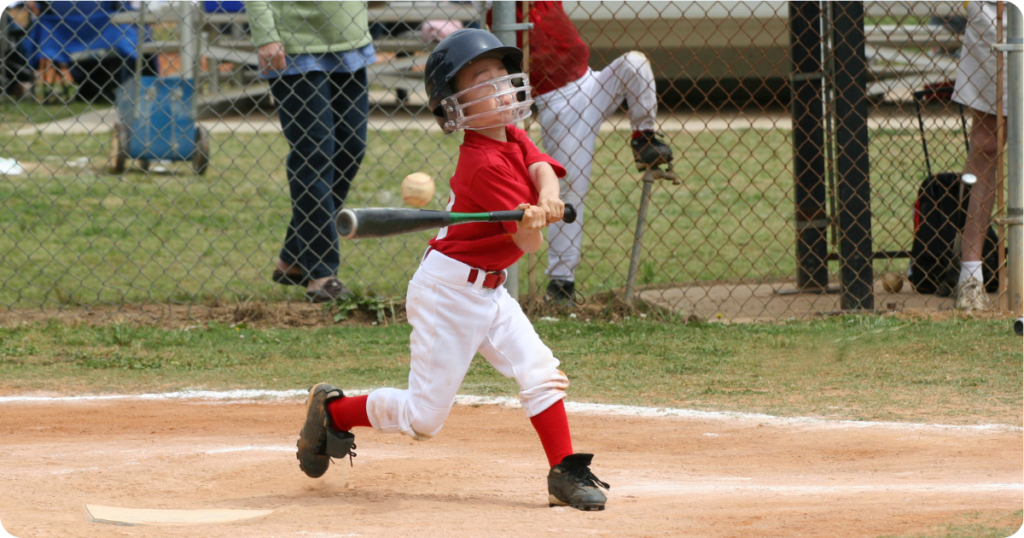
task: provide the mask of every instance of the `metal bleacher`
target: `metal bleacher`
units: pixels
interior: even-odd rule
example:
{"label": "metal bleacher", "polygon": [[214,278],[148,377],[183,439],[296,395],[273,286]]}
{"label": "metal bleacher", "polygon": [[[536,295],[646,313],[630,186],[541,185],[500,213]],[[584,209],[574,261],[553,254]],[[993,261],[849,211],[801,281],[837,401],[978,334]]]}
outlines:
{"label": "metal bleacher", "polygon": [[[111,22],[117,24],[158,25],[179,30],[174,39],[150,41],[140,44],[138,52],[148,58],[162,54],[172,55],[185,53],[202,59],[203,68],[193,70],[200,88],[197,113],[201,116],[211,114],[222,114],[228,110],[244,111],[267,101],[270,95],[268,84],[258,79],[257,72],[259,63],[255,46],[244,30],[248,21],[247,13],[206,12],[198,5],[187,3],[185,9],[165,9],[159,12],[119,12],[113,16]],[[416,30],[421,22],[428,20],[480,21],[483,14],[469,3],[435,2],[370,2],[368,7],[369,23],[381,25],[384,29],[373,43],[378,55],[378,61],[368,69],[371,105],[384,106],[404,105],[410,108],[419,108],[426,101],[422,72],[427,53],[435,44],[422,42]],[[194,17],[192,27],[183,38],[181,30],[189,16]],[[182,42],[191,43],[190,50],[183,50]]]}

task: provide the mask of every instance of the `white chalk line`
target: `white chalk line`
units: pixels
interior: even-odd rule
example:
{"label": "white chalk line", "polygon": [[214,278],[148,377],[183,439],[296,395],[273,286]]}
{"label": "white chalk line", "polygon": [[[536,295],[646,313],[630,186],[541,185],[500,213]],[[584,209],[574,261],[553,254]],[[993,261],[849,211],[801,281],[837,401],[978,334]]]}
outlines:
{"label": "white chalk line", "polygon": [[[580,403],[567,401],[565,405],[567,412],[594,415],[625,416],[647,418],[688,418],[710,420],[733,420],[752,421],[775,425],[808,425],[847,428],[887,428],[907,430],[933,429],[959,431],[1002,431],[1017,432],[1024,431],[1021,427],[1002,424],[958,425],[869,421],[838,420],[807,417],[786,417],[755,413],[702,411],[687,409]],[[217,402],[299,400],[304,399],[309,392],[303,389],[281,390],[240,389],[227,391],[212,391],[190,390],[153,394],[57,396],[0,396],[0,405],[14,403],[47,403],[128,400],[201,400]],[[517,399],[510,397],[490,397],[467,395],[459,395],[454,402],[458,405],[497,405],[514,408],[522,407]],[[345,393],[353,396],[369,394],[370,390],[350,390]]]}

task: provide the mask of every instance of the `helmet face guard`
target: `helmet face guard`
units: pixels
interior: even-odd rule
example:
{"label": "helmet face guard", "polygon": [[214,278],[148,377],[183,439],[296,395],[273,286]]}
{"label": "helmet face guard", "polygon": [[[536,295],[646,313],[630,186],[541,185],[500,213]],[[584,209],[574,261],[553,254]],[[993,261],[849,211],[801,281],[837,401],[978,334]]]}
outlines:
{"label": "helmet face guard", "polygon": [[[528,76],[522,73],[515,73],[478,84],[454,94],[441,100],[440,107],[443,117],[438,116],[438,121],[445,133],[451,133],[459,129],[478,130],[500,127],[516,123],[530,116],[533,102]],[[469,108],[492,100],[496,106],[491,110],[473,114],[468,113]]]}
{"label": "helmet face guard", "polygon": [[[520,74],[522,70],[523,51],[517,47],[504,45],[500,40],[488,31],[479,29],[462,29],[453,33],[441,41],[431,53],[426,62],[424,75],[429,109],[440,127],[448,134],[460,129],[482,129],[484,124],[489,124],[481,113],[477,118],[467,118],[465,111],[467,103],[458,103],[458,99],[450,100],[458,93],[465,97],[466,92],[457,92],[452,85],[458,72],[472,61],[487,57],[499,59],[509,74]],[[519,120],[504,116],[503,112],[521,119],[529,116],[529,105],[533,103],[527,77],[523,76],[521,82],[512,82],[515,89],[513,103],[501,103],[502,96],[498,96],[498,108],[509,106],[507,110],[491,111],[502,123],[495,122],[494,126],[509,124]],[[495,88],[491,95],[505,90]],[[481,98],[473,95],[472,100]]]}

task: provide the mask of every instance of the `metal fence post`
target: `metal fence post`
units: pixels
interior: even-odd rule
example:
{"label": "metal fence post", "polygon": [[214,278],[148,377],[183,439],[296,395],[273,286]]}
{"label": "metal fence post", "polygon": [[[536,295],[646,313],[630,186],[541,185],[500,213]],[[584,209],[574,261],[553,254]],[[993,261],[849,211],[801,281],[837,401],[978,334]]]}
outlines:
{"label": "metal fence post", "polygon": [[[516,19],[516,5],[514,1],[494,1],[492,9],[492,32],[504,45],[517,46],[515,29]],[[507,278],[504,285],[510,296],[514,299],[519,300],[519,263],[517,262],[507,268]]]}
{"label": "metal fence post", "polygon": [[791,103],[795,210],[797,285],[801,290],[826,290],[828,283],[828,268],[826,259],[828,255],[827,229],[830,223],[826,202],[822,84],[823,77],[822,62],[821,4],[816,1],[790,1],[789,6],[790,25]]}
{"label": "metal fence post", "polygon": [[180,75],[182,79],[191,78],[194,74],[193,68],[198,59],[194,55],[193,41],[196,37],[194,12],[195,8],[193,2],[184,2],[177,2],[176,9],[180,21],[179,34],[180,50],[179,48],[180,60]]}
{"label": "metal fence post", "polygon": [[864,23],[864,3],[856,1],[845,1],[834,4],[833,38],[835,44],[834,53],[836,61],[835,84],[836,91],[835,110],[837,121],[835,137],[837,153],[836,157],[837,195],[839,202],[841,293],[840,306],[842,310],[873,310],[873,265],[872,217],[870,199],[866,80],[866,39]]}
{"label": "metal fence post", "polygon": [[1024,189],[1022,189],[1022,178],[1024,171],[1022,164],[1022,129],[1024,129],[1024,112],[1020,103],[1024,96],[1024,79],[1022,79],[1022,60],[1024,60],[1024,34],[1021,10],[1017,6],[1007,3],[1008,21],[1006,38],[1007,62],[1007,139],[1008,165],[1007,169],[1008,197],[1007,203],[1008,231],[1007,237],[1008,257],[1008,308],[1020,316],[1024,307],[1024,264],[1022,248],[1024,241],[1024,234],[1022,230],[1022,217],[1024,217]]}

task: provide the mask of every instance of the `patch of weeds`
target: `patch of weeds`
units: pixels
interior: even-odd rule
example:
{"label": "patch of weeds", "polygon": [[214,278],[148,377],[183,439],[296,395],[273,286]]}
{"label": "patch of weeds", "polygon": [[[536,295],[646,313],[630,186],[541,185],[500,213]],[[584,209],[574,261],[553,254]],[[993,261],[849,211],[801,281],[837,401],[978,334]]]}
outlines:
{"label": "patch of weeds", "polygon": [[355,294],[345,299],[323,303],[322,311],[331,316],[334,322],[338,323],[347,319],[352,312],[363,312],[375,316],[378,323],[386,325],[389,319],[393,321],[397,320],[396,306],[401,300],[394,298],[386,298],[370,295]]}
{"label": "patch of weeds", "polygon": [[268,314],[268,310],[264,303],[256,302],[247,299],[237,303],[235,309],[232,314],[233,321],[237,324],[244,324],[251,321],[260,321],[266,318]]}
{"label": "patch of weeds", "polygon": [[122,347],[126,347],[131,345],[139,338],[139,334],[138,328],[123,324],[117,324],[111,326],[105,330],[101,336],[102,340],[107,344]]}

